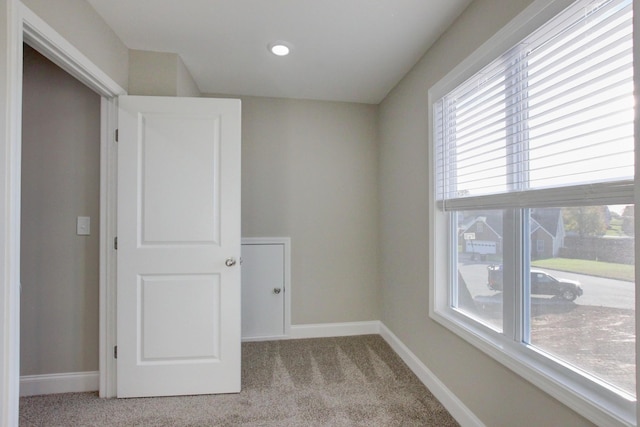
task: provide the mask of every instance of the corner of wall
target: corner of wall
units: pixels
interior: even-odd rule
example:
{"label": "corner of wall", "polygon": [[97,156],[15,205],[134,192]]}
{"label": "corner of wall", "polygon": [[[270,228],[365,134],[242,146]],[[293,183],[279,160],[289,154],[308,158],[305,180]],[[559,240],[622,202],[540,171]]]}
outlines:
{"label": "corner of wall", "polygon": [[174,53],[149,51],[129,49],[129,95],[198,97],[202,95],[190,72],[179,55]]}
{"label": "corner of wall", "polygon": [[202,96],[202,94],[199,89],[199,88],[192,75],[184,63],[180,55],[177,55],[177,96],[186,97],[198,97]]}

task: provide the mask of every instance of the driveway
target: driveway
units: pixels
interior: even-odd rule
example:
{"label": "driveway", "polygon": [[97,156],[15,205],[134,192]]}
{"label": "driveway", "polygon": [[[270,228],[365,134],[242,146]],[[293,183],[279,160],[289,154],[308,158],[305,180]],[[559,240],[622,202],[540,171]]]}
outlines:
{"label": "driveway", "polygon": [[[635,283],[584,275],[541,269],[558,278],[578,280],[583,288],[584,294],[572,302],[549,296],[531,296],[530,343],[544,351],[591,373],[631,394],[635,394]],[[459,270],[465,281],[481,317],[492,323],[501,321],[501,293],[490,290],[487,286],[487,267],[491,263],[471,262],[459,265]]]}

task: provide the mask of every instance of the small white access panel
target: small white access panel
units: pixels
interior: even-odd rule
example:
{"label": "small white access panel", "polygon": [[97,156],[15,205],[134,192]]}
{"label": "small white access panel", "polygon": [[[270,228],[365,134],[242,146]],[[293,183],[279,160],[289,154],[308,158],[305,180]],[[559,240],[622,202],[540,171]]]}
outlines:
{"label": "small white access panel", "polygon": [[278,242],[273,239],[255,240],[243,239],[242,254],[242,340],[261,340],[275,338],[281,338],[287,335],[288,330],[288,303],[290,290],[287,285],[288,280],[288,254],[289,248],[286,240]]}

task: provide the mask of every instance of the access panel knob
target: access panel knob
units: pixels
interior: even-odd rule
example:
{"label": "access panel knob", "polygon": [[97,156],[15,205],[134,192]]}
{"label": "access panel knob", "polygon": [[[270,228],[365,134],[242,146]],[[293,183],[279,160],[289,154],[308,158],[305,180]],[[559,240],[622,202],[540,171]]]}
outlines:
{"label": "access panel knob", "polygon": [[235,265],[236,264],[236,260],[233,258],[228,258],[227,260],[226,258],[225,264],[226,266],[231,267]]}
{"label": "access panel knob", "polygon": [[274,288],[273,291],[273,293],[277,295],[278,294],[281,292],[281,288]]}

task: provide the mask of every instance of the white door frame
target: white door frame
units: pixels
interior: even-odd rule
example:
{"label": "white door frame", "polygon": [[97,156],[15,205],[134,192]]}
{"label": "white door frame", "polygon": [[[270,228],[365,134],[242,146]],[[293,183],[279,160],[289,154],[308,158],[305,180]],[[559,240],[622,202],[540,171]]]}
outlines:
{"label": "white door frame", "polygon": [[2,330],[0,346],[0,395],[4,396],[0,404],[0,425],[17,427],[19,414],[19,394],[20,374],[19,369],[20,327],[20,234],[22,88],[23,42],[27,43],[46,57],[96,92],[101,96],[100,217],[100,321],[99,342],[100,396],[107,397],[115,395],[115,366],[111,350],[115,342],[115,260],[112,244],[115,235],[116,157],[116,148],[113,142],[117,113],[117,96],[127,93],[118,84],[45,22],[18,0],[6,0],[0,11],[0,19],[5,18],[4,26],[0,26],[6,32],[0,36],[7,49],[6,64],[7,76],[6,97],[0,111],[6,112],[0,125],[3,135],[0,159],[5,172],[0,177],[0,218],[3,228],[0,236],[4,236],[3,246],[0,250],[1,264],[4,270],[0,278],[0,292],[3,305],[0,309],[0,323]]}
{"label": "white door frame", "polygon": [[261,339],[243,339],[243,341],[253,341],[285,339],[290,338],[291,334],[291,296],[292,292],[291,287],[291,237],[243,237],[241,241],[242,245],[266,245],[279,244],[283,245],[284,255],[284,335],[280,337],[269,337]]}

